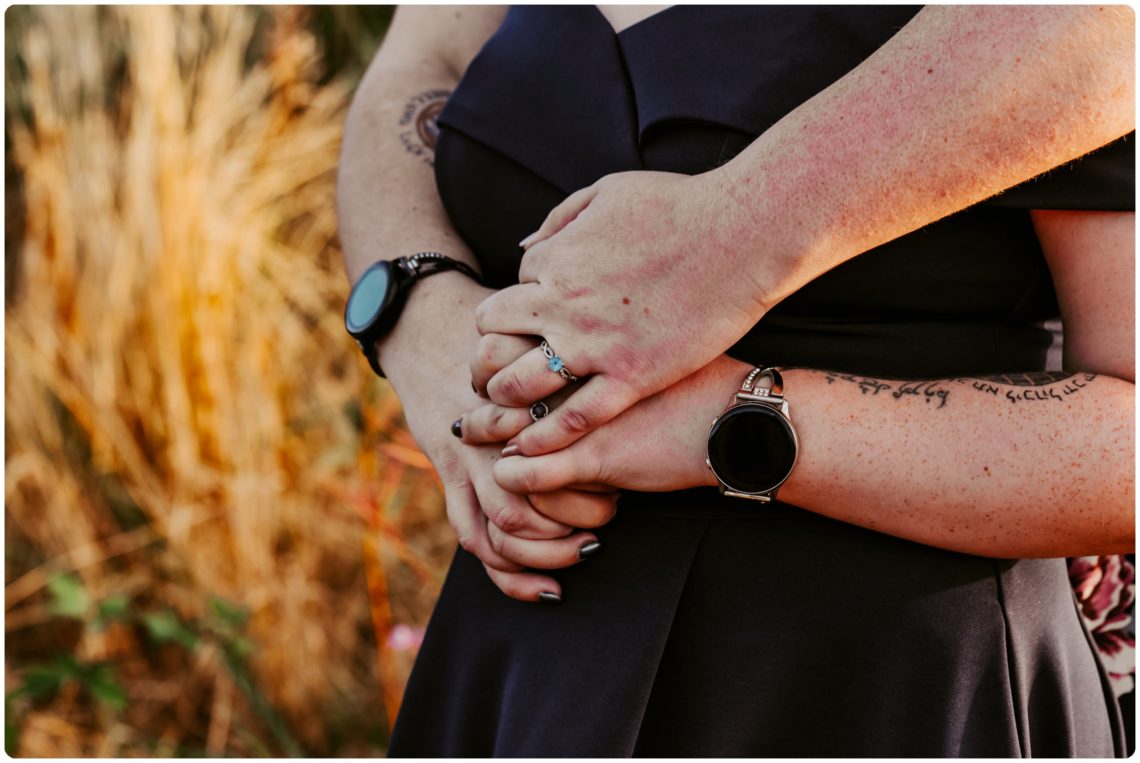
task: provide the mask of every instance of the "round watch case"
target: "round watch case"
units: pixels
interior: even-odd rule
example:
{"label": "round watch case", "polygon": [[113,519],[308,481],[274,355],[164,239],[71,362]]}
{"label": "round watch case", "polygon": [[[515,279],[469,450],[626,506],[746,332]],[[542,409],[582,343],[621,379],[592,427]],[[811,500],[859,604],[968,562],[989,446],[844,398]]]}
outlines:
{"label": "round watch case", "polygon": [[737,402],[714,420],[708,439],[708,464],[714,475],[727,490],[745,495],[760,496],[771,494],[787,479],[793,468],[798,454],[798,438],[789,420],[773,400],[772,404],[761,402]]}

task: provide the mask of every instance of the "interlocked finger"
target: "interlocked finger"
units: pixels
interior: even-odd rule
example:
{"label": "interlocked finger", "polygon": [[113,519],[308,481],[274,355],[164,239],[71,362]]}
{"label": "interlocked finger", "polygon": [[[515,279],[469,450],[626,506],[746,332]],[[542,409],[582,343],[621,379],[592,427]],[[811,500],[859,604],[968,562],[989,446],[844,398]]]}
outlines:
{"label": "interlocked finger", "polygon": [[515,436],[534,421],[530,407],[506,407],[493,404],[487,404],[463,416],[460,424],[461,438],[464,443],[475,445],[504,442]]}
{"label": "interlocked finger", "polygon": [[506,533],[494,525],[488,525],[488,534],[493,548],[502,556],[526,567],[537,569],[559,569],[574,565],[586,557],[581,551],[597,541],[596,535],[588,532],[578,532],[564,538],[543,540],[530,540]]}
{"label": "interlocked finger", "polygon": [[445,485],[445,497],[448,519],[456,534],[459,545],[466,551],[478,558],[485,566],[507,573],[514,573],[522,570],[520,565],[505,558],[493,549],[488,537],[486,517],[478,504],[473,490],[470,485]]}
{"label": "interlocked finger", "polygon": [[484,475],[479,475],[476,484],[476,488],[482,513],[486,518],[489,528],[494,527],[501,531],[523,539],[536,540],[544,540],[564,537],[572,533],[574,528],[549,518],[538,512],[523,495],[504,491],[495,481],[492,473],[488,472]]}
{"label": "interlocked finger", "polygon": [[544,516],[567,525],[585,529],[601,527],[611,521],[615,515],[618,496],[618,492],[588,492],[572,489],[564,489],[549,492],[530,494],[528,499],[532,506]]}
{"label": "interlocked finger", "polygon": [[560,602],[562,590],[560,585],[551,577],[534,573],[506,573],[484,565],[488,575],[492,582],[509,597],[523,601],[533,602],[544,601],[554,603]]}
{"label": "interlocked finger", "polygon": [[[514,439],[523,455],[535,455],[549,453],[565,448],[595,429],[609,421],[637,402],[637,395],[627,386],[606,375],[591,376],[581,387],[575,387],[570,395],[545,417],[524,430]],[[591,482],[591,478],[578,481]],[[509,368],[499,373],[508,373]]]}
{"label": "interlocked finger", "polygon": [[491,294],[475,309],[476,328],[482,336],[491,333],[538,336],[542,335],[542,316],[547,306],[544,300],[545,289],[538,283],[514,285]]}
{"label": "interlocked finger", "polygon": [[534,348],[495,374],[489,381],[486,388],[488,397],[497,404],[510,407],[523,407],[547,397],[567,386],[568,382],[554,367],[572,369],[576,373],[582,373],[561,357],[557,357],[558,363],[554,365],[541,348]]}
{"label": "interlocked finger", "polygon": [[[539,242],[552,236],[576,218],[591,202],[598,192],[600,186],[596,183],[580,189],[571,194],[550,211],[538,230],[526,237],[520,242],[520,246],[529,252],[530,248]],[[520,271],[520,282],[531,280]]]}
{"label": "interlocked finger", "polygon": [[538,341],[532,337],[504,334],[490,333],[480,338],[470,364],[473,385],[477,393],[482,394],[486,389],[488,381],[500,370],[506,367],[538,345]]}

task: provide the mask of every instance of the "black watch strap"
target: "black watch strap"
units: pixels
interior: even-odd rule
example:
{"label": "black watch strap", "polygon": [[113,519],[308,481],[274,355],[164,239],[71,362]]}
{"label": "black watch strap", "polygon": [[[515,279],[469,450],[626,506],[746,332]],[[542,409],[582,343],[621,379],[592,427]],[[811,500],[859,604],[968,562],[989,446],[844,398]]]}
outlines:
{"label": "black watch strap", "polygon": [[394,263],[415,279],[422,278],[439,273],[453,270],[461,273],[483,286],[482,278],[475,270],[465,263],[453,259],[439,252],[431,251],[424,251],[410,256],[398,258]]}
{"label": "black watch strap", "polygon": [[[424,251],[409,256],[399,257],[392,264],[405,274],[407,280],[403,288],[409,288],[413,282],[442,272],[455,271],[461,273],[479,284],[484,285],[482,278],[474,269],[465,263],[453,259],[439,252],[433,251]],[[361,348],[372,370],[381,378],[387,378],[379,363],[375,344],[381,337],[377,336],[366,342],[360,342]]]}

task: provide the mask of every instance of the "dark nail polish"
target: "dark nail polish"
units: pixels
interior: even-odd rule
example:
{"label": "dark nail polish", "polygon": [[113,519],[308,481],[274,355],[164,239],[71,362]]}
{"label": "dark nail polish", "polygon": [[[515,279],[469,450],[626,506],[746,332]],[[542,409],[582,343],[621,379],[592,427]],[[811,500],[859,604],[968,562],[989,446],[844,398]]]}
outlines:
{"label": "dark nail polish", "polygon": [[553,604],[560,604],[562,601],[561,597],[557,594],[552,592],[545,592],[545,591],[538,594],[538,599],[544,603]]}
{"label": "dark nail polish", "polygon": [[479,391],[474,381],[472,379],[471,384],[471,386],[473,391],[477,396],[479,393]]}
{"label": "dark nail polish", "polygon": [[514,456],[521,455],[521,450],[517,444],[512,445],[508,445],[504,447],[501,453],[501,458],[506,458]]}
{"label": "dark nail polish", "polygon": [[453,422],[450,429],[452,434],[457,438],[462,438],[462,417]]}
{"label": "dark nail polish", "polygon": [[578,555],[580,559],[586,559],[596,555],[601,550],[601,543],[595,540],[586,543],[581,546],[578,551]]}

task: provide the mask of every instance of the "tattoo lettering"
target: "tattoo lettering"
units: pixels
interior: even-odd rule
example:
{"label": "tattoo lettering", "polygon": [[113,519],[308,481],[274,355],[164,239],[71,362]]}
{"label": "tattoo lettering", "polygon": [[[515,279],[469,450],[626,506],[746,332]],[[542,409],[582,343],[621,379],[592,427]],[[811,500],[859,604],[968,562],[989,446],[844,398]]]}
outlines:
{"label": "tattoo lettering", "polygon": [[969,384],[974,390],[997,397],[1003,398],[1012,404],[1050,400],[1061,401],[1065,398],[1078,392],[1096,378],[1096,374],[1077,374],[1065,372],[1033,372],[1020,374],[1005,374],[981,377],[974,379],[955,379],[957,383]]}
{"label": "tattoo lettering", "polygon": [[893,399],[897,400],[908,395],[912,395],[924,400],[928,404],[935,399],[939,400],[938,408],[944,407],[949,396],[949,390],[942,387],[939,380],[902,383],[892,395]]}
{"label": "tattoo lettering", "polygon": [[993,375],[980,377],[906,381],[893,379],[877,379],[825,370],[824,375],[828,384],[844,382],[857,386],[863,395],[876,396],[881,392],[888,392],[891,399],[898,400],[911,397],[922,400],[938,409],[945,407],[950,397],[950,384],[964,385],[978,392],[1006,400],[1011,404],[1054,400],[1061,401],[1085,388],[1097,375],[1088,373],[1078,374],[1066,372],[1033,372]]}
{"label": "tattoo lettering", "polygon": [[405,106],[398,123],[402,129],[399,135],[401,142],[408,153],[421,158],[429,166],[433,165],[435,148],[439,133],[437,120],[450,94],[450,90],[434,89],[418,93]]}
{"label": "tattoo lettering", "polygon": [[949,396],[949,390],[942,386],[942,380],[936,380],[904,382],[893,380],[889,383],[883,380],[835,372],[825,372],[825,378],[829,384],[844,381],[858,386],[863,395],[875,396],[882,392],[890,392],[893,399],[897,400],[906,396],[914,396],[929,403],[938,400],[938,408],[944,407]]}
{"label": "tattoo lettering", "polygon": [[837,380],[847,381],[855,384],[859,386],[863,394],[877,395],[881,391],[891,389],[890,385],[884,383],[876,379],[862,378],[847,374],[839,374],[830,372],[826,372],[826,377],[829,384],[833,383]]}

